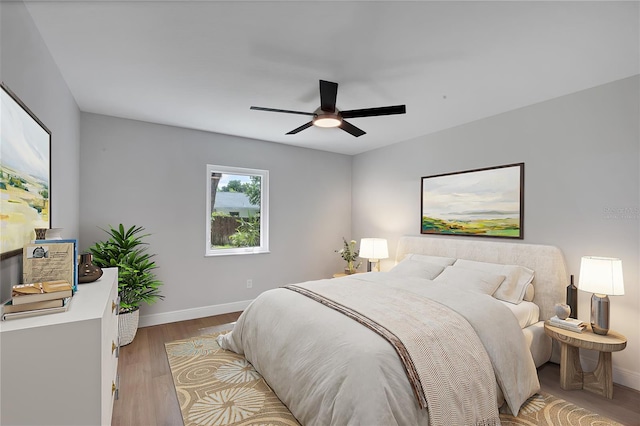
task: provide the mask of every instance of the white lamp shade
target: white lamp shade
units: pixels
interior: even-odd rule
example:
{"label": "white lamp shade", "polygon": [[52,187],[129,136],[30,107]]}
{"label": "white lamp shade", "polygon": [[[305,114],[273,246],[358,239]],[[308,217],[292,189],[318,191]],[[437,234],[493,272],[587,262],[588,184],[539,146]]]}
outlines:
{"label": "white lamp shade", "polygon": [[388,253],[387,240],[380,238],[361,238],[359,256],[364,258],[373,259],[385,259],[389,257]]}
{"label": "white lamp shade", "polygon": [[622,264],[621,259],[588,256],[584,256],[581,260],[580,274],[578,288],[584,291],[593,293],[609,295],[624,295],[624,290]]}

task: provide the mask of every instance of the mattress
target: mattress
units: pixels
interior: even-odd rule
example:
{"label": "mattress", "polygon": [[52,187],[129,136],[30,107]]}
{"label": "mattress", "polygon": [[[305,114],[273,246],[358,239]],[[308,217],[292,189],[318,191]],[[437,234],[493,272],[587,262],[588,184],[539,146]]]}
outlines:
{"label": "mattress", "polygon": [[499,301],[504,305],[514,314],[523,332],[526,342],[534,361],[535,366],[539,367],[548,361],[551,355],[552,347],[552,341],[544,332],[544,321],[540,321],[540,309],[535,303],[524,301],[518,304],[514,304],[502,301]]}
{"label": "mattress", "polygon": [[552,340],[544,331],[544,321],[540,321],[527,327],[522,330],[524,335],[527,346],[528,346],[534,361],[535,366],[539,367],[551,359],[554,362],[559,362],[559,358],[555,359],[552,356],[552,349],[553,345]]}

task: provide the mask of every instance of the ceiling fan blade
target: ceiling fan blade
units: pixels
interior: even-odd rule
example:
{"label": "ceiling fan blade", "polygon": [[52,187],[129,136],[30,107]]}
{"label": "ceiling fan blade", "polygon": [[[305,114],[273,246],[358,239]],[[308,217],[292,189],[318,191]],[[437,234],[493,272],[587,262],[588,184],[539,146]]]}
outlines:
{"label": "ceiling fan blade", "polygon": [[250,109],[252,110],[256,110],[272,112],[285,113],[293,114],[306,115],[314,116],[315,114],[313,113],[297,111],[289,110],[278,109],[268,108],[263,107],[251,106]]}
{"label": "ceiling fan blade", "polygon": [[367,133],[344,120],[343,119],[339,127],[345,131],[356,137],[362,136],[363,135]]}
{"label": "ceiling fan blade", "polygon": [[365,117],[387,115],[402,114],[406,113],[406,105],[397,105],[395,106],[390,106],[374,108],[369,108],[353,110],[343,111],[340,112],[343,118],[352,118]]}
{"label": "ceiling fan blade", "polygon": [[334,112],[336,107],[337,93],[338,83],[320,80],[320,86],[321,109],[326,112]]}
{"label": "ceiling fan blade", "polygon": [[313,125],[313,121],[311,121],[307,123],[285,134],[289,135],[292,134],[296,134],[303,130],[304,130],[312,126]]}

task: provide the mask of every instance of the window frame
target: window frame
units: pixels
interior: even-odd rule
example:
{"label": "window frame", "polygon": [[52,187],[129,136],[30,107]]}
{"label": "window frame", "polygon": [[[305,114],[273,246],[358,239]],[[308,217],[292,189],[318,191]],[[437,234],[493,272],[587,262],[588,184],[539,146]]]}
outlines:
{"label": "window frame", "polygon": [[[269,253],[269,170],[207,164],[206,171],[206,204],[205,208],[206,216],[205,227],[206,231],[205,240],[205,257],[216,256],[239,255]],[[229,174],[251,176],[260,176],[261,195],[260,206],[260,245],[251,247],[241,247],[217,249],[211,247],[211,216],[212,212],[211,205],[211,177],[213,173]]]}

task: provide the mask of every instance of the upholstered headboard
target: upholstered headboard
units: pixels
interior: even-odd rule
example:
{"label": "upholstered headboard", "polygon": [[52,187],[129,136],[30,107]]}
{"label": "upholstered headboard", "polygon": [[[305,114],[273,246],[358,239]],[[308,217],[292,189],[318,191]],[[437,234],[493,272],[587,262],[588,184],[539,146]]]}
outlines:
{"label": "upholstered headboard", "polygon": [[535,291],[534,301],[540,308],[540,318],[546,320],[554,315],[554,304],[559,303],[564,303],[566,298],[566,288],[568,284],[568,277],[564,257],[560,249],[554,246],[482,240],[469,240],[443,237],[423,236],[403,236],[399,241],[396,254],[396,261],[401,261],[408,253],[422,254],[480,261],[524,266],[535,271],[533,283]]}

